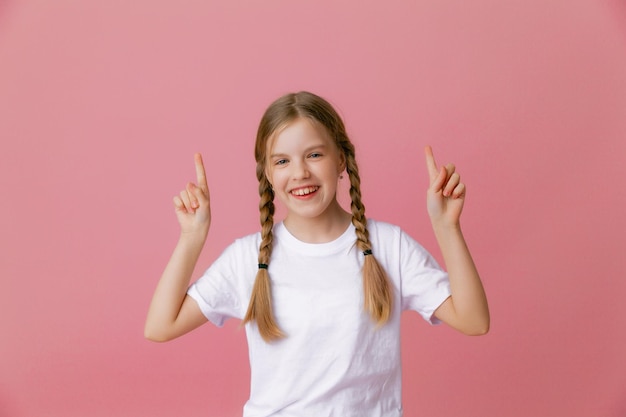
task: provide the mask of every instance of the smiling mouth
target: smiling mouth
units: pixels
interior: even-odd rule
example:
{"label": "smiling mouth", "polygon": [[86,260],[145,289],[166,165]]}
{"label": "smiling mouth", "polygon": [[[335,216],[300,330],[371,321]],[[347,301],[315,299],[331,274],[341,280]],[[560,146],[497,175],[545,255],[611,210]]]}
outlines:
{"label": "smiling mouth", "polygon": [[304,196],[312,193],[318,190],[320,188],[316,186],[312,186],[310,187],[306,187],[297,189],[290,192],[292,195],[299,196]]}

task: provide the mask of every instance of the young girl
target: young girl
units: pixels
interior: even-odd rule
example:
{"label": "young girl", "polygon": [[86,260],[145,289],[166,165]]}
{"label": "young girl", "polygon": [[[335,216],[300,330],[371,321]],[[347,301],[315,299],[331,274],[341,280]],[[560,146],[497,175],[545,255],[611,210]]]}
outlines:
{"label": "young girl", "polygon": [[[160,342],[178,337],[209,321],[220,327],[228,317],[243,320],[248,341],[251,372],[251,391],[243,416],[329,416],[352,417],[401,416],[400,313],[407,309],[415,310],[431,323],[443,322],[464,333],[477,336],[489,331],[489,312],[482,284],[462,235],[459,220],[467,191],[453,165],[437,168],[431,148],[426,148],[426,163],[430,178],[427,200],[428,211],[448,272],[444,272],[424,249],[398,227],[366,218],[360,192],[360,181],[354,150],[340,117],[327,101],[307,91],[283,96],[270,105],[260,122],[255,148],[259,186],[261,231],[234,241],[195,284],[189,286],[190,277],[206,239],[211,221],[209,192],[201,155],[195,154],[197,184],[190,184],[173,200],[181,231],[180,239],[154,293],[145,328],[146,338]],[[336,198],[337,187],[345,172],[350,182],[351,214],[343,210]],[[274,223],[274,197],[286,207],[287,213],[282,222]]]}

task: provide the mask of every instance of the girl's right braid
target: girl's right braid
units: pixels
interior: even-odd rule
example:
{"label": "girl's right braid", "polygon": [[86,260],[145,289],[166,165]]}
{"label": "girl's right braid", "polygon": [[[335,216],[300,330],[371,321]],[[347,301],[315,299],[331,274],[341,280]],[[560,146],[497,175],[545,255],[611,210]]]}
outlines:
{"label": "girl's right braid", "polygon": [[364,252],[363,280],[364,304],[365,309],[379,325],[384,324],[390,316],[392,308],[392,292],[391,285],[384,270],[377,260],[372,252],[372,248],[367,227],[367,220],[365,214],[365,208],[361,200],[360,179],[354,153],[354,148],[350,146],[345,146],[344,151],[346,158],[346,171],[349,177],[351,185],[350,189],[352,220],[357,238],[357,245],[360,251]]}
{"label": "girl's right braid", "polygon": [[272,308],[271,285],[268,270],[269,261],[271,256],[273,241],[273,216],[275,211],[275,207],[273,202],[274,194],[270,184],[265,175],[264,169],[257,168],[257,176],[259,180],[261,236],[261,241],[258,258],[259,268],[255,280],[246,316],[244,317],[243,324],[253,321],[256,321],[259,332],[263,339],[267,342],[284,337],[283,333],[279,328],[274,319]]}
{"label": "girl's right braid", "polygon": [[262,239],[259,250],[259,264],[263,264],[268,265],[272,250],[273,236],[272,230],[274,222],[273,217],[275,210],[273,199],[274,199],[274,192],[264,174],[259,183],[259,191],[260,197],[259,208]]}

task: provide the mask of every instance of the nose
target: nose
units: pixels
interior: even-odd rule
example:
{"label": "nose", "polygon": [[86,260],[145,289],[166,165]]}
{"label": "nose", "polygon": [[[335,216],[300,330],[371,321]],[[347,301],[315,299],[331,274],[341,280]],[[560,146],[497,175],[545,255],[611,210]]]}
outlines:
{"label": "nose", "polygon": [[309,177],[310,173],[308,167],[306,163],[302,161],[299,162],[293,163],[292,162],[292,167],[293,169],[292,174],[292,178],[295,180],[305,179]]}

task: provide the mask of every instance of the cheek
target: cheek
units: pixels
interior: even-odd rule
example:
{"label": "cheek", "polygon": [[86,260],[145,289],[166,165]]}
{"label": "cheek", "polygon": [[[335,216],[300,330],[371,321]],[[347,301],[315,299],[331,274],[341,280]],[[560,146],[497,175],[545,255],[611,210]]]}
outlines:
{"label": "cheek", "polygon": [[265,171],[265,175],[270,184],[271,184],[273,188],[277,188],[281,180],[281,174],[280,169],[277,169],[268,163],[266,166]]}
{"label": "cheek", "polygon": [[345,166],[340,162],[342,161],[335,161],[331,163],[329,163],[329,164],[326,168],[329,177],[338,178],[340,174],[344,171]]}
{"label": "cheek", "polygon": [[279,170],[270,170],[270,171],[266,173],[267,177],[269,181],[275,189],[280,188],[282,184],[283,186],[285,181],[285,177],[284,173]]}

